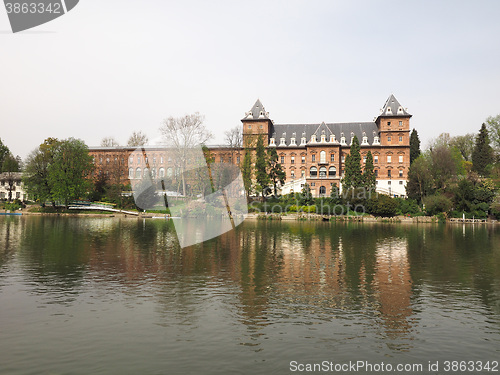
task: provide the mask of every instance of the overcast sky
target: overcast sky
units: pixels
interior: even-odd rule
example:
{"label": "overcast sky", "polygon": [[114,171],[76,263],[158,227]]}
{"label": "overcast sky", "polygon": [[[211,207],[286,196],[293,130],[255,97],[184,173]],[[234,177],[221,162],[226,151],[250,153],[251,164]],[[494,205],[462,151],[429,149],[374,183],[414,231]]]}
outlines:
{"label": "overcast sky", "polygon": [[83,139],[90,146],[97,146],[104,136],[113,136],[123,145],[134,130],[141,130],[154,140],[163,118],[197,112],[205,115],[205,124],[217,136],[211,143],[222,143],[224,130],[241,124],[240,120],[259,97],[275,123],[296,123],[372,121],[391,92],[412,115],[411,126],[417,129],[424,144],[444,131],[455,135],[478,131],[486,117],[500,113],[500,1],[248,1],[80,0],[79,4],[66,15],[26,32],[12,34],[6,12],[0,8],[0,137],[13,153],[24,157],[48,137]]}

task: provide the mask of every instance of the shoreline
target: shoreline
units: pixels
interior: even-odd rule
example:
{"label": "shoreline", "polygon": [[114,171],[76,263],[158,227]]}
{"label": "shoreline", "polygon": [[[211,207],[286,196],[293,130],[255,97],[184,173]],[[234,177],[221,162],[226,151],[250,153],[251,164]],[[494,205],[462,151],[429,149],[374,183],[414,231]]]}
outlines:
{"label": "shoreline", "polygon": [[[439,219],[435,216],[421,216],[411,217],[403,216],[385,217],[363,216],[349,216],[343,215],[331,216],[315,214],[301,214],[293,213],[288,215],[274,214],[247,214],[244,220],[285,221],[314,221],[337,222],[395,223],[408,224],[420,224],[425,223],[436,224],[440,223]],[[150,219],[154,218],[159,219],[169,219],[162,214],[152,213],[139,213],[135,215],[123,213],[104,213],[100,214],[96,213],[49,213],[24,211],[8,212],[1,209],[0,216],[52,216],[106,218],[121,218]],[[496,225],[500,224],[500,220],[470,219],[447,218],[445,223],[454,224],[483,224]]]}

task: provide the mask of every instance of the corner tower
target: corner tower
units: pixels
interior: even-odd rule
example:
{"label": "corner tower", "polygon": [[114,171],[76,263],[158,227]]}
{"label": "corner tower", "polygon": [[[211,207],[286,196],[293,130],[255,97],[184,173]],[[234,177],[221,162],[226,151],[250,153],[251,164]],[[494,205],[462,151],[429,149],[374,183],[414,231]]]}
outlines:
{"label": "corner tower", "polygon": [[258,98],[250,111],[245,113],[245,117],[241,120],[243,124],[243,147],[255,147],[257,139],[260,136],[264,138],[264,144],[266,148],[269,143],[269,138],[273,131],[273,123],[261,102]]}
{"label": "corner tower", "polygon": [[382,146],[409,146],[410,119],[412,116],[398,101],[392,93],[385,103],[379,115],[376,120],[376,124],[378,128],[380,136],[380,142]]}

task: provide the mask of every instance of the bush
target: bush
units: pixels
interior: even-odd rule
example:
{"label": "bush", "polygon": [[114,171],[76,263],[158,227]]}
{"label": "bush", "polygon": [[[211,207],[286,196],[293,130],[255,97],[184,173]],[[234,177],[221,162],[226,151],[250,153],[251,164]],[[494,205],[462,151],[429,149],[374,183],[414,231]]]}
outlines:
{"label": "bush", "polygon": [[431,196],[425,197],[423,200],[427,214],[431,216],[444,212],[448,212],[452,207],[452,203],[450,199],[443,195],[436,194]]}
{"label": "bush", "polygon": [[373,197],[366,202],[366,206],[367,212],[375,216],[387,217],[391,217],[397,214],[398,202],[397,200],[386,195],[379,194],[377,197]]}

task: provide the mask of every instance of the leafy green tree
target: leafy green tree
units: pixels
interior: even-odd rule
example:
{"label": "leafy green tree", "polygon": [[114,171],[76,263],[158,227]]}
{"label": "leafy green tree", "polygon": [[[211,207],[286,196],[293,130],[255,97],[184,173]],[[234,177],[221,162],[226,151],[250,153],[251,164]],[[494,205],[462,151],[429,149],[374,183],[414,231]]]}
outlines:
{"label": "leafy green tree", "polygon": [[342,181],[343,186],[343,190],[345,189],[362,187],[363,183],[363,178],[361,170],[361,162],[360,147],[358,139],[355,135],[351,145],[349,156],[348,154],[345,161],[345,173],[344,177]]}
{"label": "leafy green tree", "polygon": [[4,144],[0,138],[0,172],[2,172],[4,170],[2,169],[5,158],[10,154],[10,152],[9,148],[5,145]]}
{"label": "leafy green tree", "polygon": [[422,153],[411,165],[409,169],[407,186],[406,188],[408,197],[417,201],[421,202],[422,198],[431,193],[433,182],[431,174],[431,164],[428,156]]}
{"label": "leafy green tree", "polygon": [[370,150],[367,154],[366,159],[363,176],[364,184],[366,189],[369,190],[375,190],[376,186],[376,179],[374,170],[373,157]]}
{"label": "leafy green tree", "polygon": [[469,133],[467,134],[453,137],[450,142],[450,145],[458,150],[465,161],[471,161],[472,153],[474,146],[474,133]]}
{"label": "leafy green tree", "polygon": [[263,197],[266,192],[265,190],[269,185],[271,181],[268,172],[268,162],[263,140],[263,137],[258,137],[256,148],[255,176],[257,185],[258,191],[260,191]]}
{"label": "leafy green tree", "polygon": [[491,140],[493,147],[497,153],[500,153],[500,114],[494,117],[490,116],[486,120],[489,136]]}
{"label": "leafy green tree", "polygon": [[493,163],[493,153],[489,140],[488,131],[484,122],[476,138],[475,146],[472,155],[472,162],[473,164],[472,169],[481,175],[486,175],[488,166]]}
{"label": "leafy green tree", "polygon": [[241,168],[243,183],[244,181],[244,186],[246,191],[247,199],[252,192],[252,156],[251,149],[247,148],[246,148],[244,152],[244,156],[243,161]]}
{"label": "leafy green tree", "polygon": [[279,182],[282,186],[285,183],[286,175],[280,163],[278,163],[278,155],[275,146],[268,149],[269,175],[271,181],[273,185],[273,191],[275,198],[277,195],[277,186]]}
{"label": "leafy green tree", "polygon": [[38,148],[32,151],[26,159],[23,177],[23,182],[30,199],[39,200],[44,207],[47,200],[51,201],[53,206],[55,206],[55,202],[53,198],[52,191],[49,181],[49,169],[52,164],[56,150],[60,143],[59,139],[53,138],[47,138]]}
{"label": "leafy green tree", "polygon": [[57,147],[54,154],[53,160],[49,167],[48,181],[53,199],[63,202],[67,207],[71,201],[84,197],[89,192],[90,184],[88,177],[93,168],[92,158],[88,153],[88,148],[83,141],[74,138],[70,138],[61,142]]}
{"label": "leafy green tree", "polygon": [[413,161],[417,159],[421,152],[420,149],[420,142],[417,130],[413,129],[411,134],[410,137],[410,166],[413,162]]}

